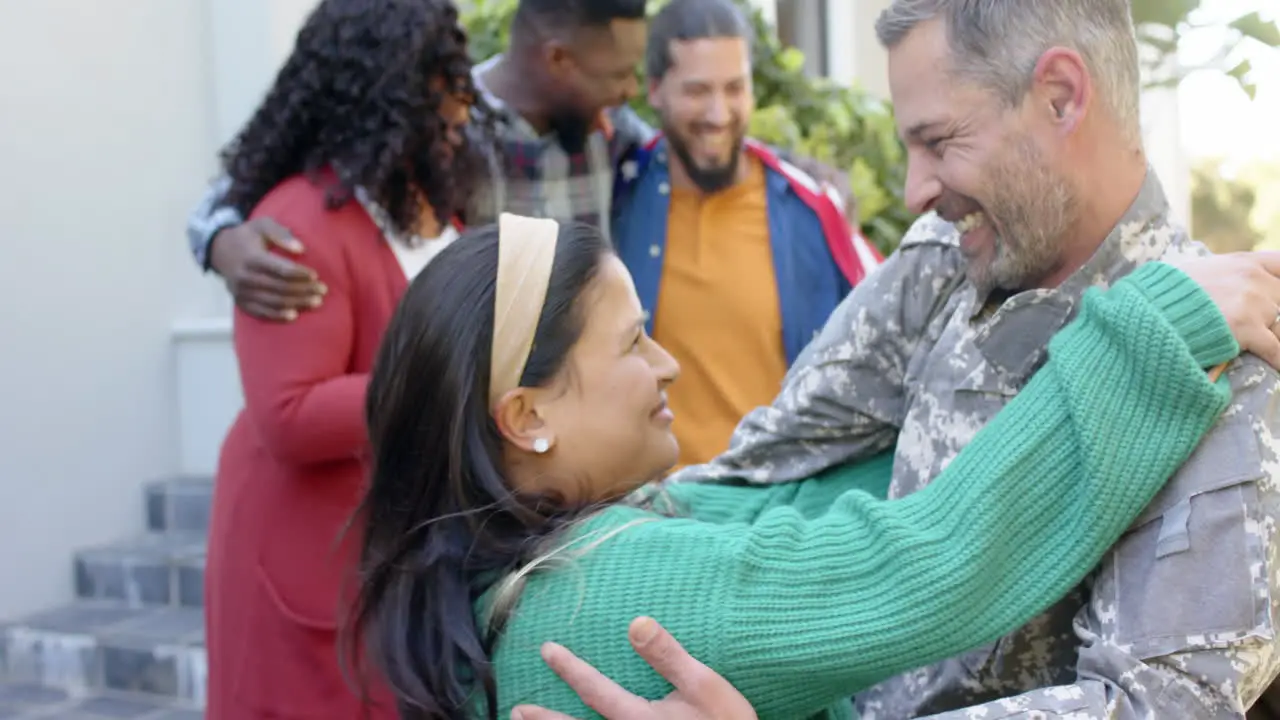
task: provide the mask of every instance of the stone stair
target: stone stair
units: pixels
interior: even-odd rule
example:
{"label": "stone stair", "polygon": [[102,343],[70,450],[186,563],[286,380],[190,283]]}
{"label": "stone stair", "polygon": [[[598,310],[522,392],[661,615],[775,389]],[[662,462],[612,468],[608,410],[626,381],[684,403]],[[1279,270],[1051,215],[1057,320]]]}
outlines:
{"label": "stone stair", "polygon": [[204,561],[213,482],[206,478],[183,478],[152,483],[145,488],[146,531],[138,537],[78,552],[73,561],[76,602],[0,625],[0,720],[36,718],[90,720],[100,718],[135,718],[139,720],[177,720],[203,717],[206,677],[203,620]]}

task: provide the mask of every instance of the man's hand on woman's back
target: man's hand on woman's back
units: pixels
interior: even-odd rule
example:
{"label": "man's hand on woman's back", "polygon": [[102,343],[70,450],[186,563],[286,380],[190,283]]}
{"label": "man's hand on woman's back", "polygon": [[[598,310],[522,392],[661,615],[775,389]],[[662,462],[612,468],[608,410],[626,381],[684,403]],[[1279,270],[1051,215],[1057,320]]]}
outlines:
{"label": "man's hand on woman's back", "polygon": [[298,313],[313,309],[319,306],[327,289],[313,270],[274,252],[273,248],[295,256],[304,253],[304,247],[288,230],[269,218],[256,218],[245,223],[222,230],[214,237],[209,252],[209,264],[224,280],[236,303],[245,312],[261,319],[287,322],[296,319]]}
{"label": "man's hand on woman's back", "polygon": [[[756,720],[757,716],[750,704],[727,680],[688,654],[675,638],[652,618],[641,617],[633,621],[628,634],[632,645],[638,654],[675,687],[675,691],[660,701],[649,701],[630,693],[564,647],[549,642],[543,647],[542,656],[548,664],[581,698],[583,702],[608,720]],[[513,709],[511,720],[575,720],[569,716],[533,705],[523,705]]]}

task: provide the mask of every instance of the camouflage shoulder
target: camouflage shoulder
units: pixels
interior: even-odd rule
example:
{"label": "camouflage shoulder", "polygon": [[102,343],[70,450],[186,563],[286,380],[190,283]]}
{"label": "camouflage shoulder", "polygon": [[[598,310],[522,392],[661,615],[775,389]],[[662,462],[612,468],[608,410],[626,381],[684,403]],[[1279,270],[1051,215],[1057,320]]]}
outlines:
{"label": "camouflage shoulder", "polygon": [[909,227],[902,240],[899,247],[904,248],[929,245],[954,247],[958,252],[960,245],[960,234],[951,223],[945,221],[933,211],[921,216]]}
{"label": "camouflage shoulder", "polygon": [[892,277],[902,278],[912,293],[923,291],[923,286],[910,280],[928,277],[935,280],[930,285],[939,297],[948,296],[960,287],[964,280],[966,263],[960,248],[959,234],[952,225],[931,212],[920,217],[908,229],[898,247],[870,277],[880,276],[881,282],[893,282]]}
{"label": "camouflage shoulder", "polygon": [[1228,417],[1238,413],[1246,413],[1264,422],[1272,434],[1280,436],[1280,405],[1276,402],[1280,397],[1280,373],[1256,355],[1246,353],[1230,363],[1225,374],[1229,379],[1232,389],[1232,403],[1226,413]]}
{"label": "camouflage shoulder", "polygon": [[1180,258],[1209,256],[1214,253],[1205,245],[1189,236],[1181,227],[1170,225],[1158,230],[1167,240],[1157,259],[1164,262],[1171,262]]}

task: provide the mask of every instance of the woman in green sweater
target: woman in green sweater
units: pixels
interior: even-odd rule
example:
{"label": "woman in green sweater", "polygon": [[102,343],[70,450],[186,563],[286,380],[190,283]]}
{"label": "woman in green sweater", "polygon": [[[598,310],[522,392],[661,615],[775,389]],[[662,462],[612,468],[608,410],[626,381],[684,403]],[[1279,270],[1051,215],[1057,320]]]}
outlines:
{"label": "woman in green sweater", "polygon": [[[674,465],[677,450],[663,391],[679,374],[674,360],[644,334],[644,316],[627,271],[594,229],[506,215],[443,251],[409,288],[388,330],[370,383],[367,412],[375,466],[360,520],[364,530],[360,592],[351,627],[357,663],[366,649],[406,718],[499,717],[523,701],[586,717],[591,713],[539,658],[543,641],[557,641],[642,698],[661,698],[671,687],[629,649],[626,634],[630,619],[645,614],[664,624],[690,652],[734,684],[764,718],[849,717],[848,696],[884,678],[993,640],[1031,618],[1080,581],[1197,444],[1228,402],[1229,388],[1206,378],[1202,369],[1234,357],[1241,350],[1212,299],[1187,275],[1167,265],[1149,264],[1107,292],[1088,295],[1079,317],[1050,344],[1050,362],[929,488],[899,501],[881,501],[861,488],[879,485],[891,467],[886,455],[805,481],[776,486],[678,485],[651,492],[638,507],[633,493]],[[1231,320],[1254,333],[1267,323],[1242,312]]]}

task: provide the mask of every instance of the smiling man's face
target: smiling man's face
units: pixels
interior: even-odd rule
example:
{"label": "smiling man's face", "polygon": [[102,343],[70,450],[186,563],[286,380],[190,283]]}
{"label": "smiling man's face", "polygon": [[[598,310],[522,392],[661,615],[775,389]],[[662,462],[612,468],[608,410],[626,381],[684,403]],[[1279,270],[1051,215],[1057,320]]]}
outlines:
{"label": "smiling man's face", "polygon": [[1019,290],[1033,287],[1060,268],[1066,236],[1076,218],[1078,203],[1066,176],[1048,160],[1039,143],[1035,116],[1003,102],[995,93],[953,73],[952,56],[943,20],[930,20],[915,27],[889,54],[889,80],[898,127],[908,149],[908,170],[905,192],[909,208],[920,213],[935,210],[962,231],[961,241],[970,280],[983,292],[994,289]]}

